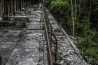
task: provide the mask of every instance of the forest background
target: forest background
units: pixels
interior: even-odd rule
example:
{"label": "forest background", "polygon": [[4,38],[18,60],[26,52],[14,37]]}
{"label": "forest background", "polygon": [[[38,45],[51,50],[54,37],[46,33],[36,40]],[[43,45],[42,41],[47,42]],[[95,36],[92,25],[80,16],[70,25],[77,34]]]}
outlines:
{"label": "forest background", "polygon": [[44,3],[46,6],[58,21],[62,26],[68,34],[74,36],[78,43],[76,43],[77,46],[80,50],[81,54],[85,60],[86,61],[90,64],[93,65],[95,65],[96,62],[98,62],[98,0],[44,0]]}

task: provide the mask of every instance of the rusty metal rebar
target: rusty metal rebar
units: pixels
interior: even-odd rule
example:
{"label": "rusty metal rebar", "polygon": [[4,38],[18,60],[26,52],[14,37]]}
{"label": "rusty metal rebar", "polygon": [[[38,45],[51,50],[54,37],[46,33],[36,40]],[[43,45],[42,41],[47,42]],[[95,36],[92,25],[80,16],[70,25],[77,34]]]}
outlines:
{"label": "rusty metal rebar", "polygon": [[[55,36],[53,32],[52,34],[52,30],[53,30],[52,26],[49,22],[48,16],[46,11],[44,7],[42,7],[42,9],[44,13],[43,12],[44,16],[44,20],[45,28],[45,32],[47,41],[47,45],[48,59],[48,63],[49,65],[53,65],[53,62],[58,62],[57,61],[57,58],[58,60],[57,55],[57,50],[58,44],[56,36]],[[52,52],[52,46],[53,42],[55,45],[55,50],[54,59],[55,57],[54,61],[53,61]],[[54,37],[55,40],[53,40]]]}

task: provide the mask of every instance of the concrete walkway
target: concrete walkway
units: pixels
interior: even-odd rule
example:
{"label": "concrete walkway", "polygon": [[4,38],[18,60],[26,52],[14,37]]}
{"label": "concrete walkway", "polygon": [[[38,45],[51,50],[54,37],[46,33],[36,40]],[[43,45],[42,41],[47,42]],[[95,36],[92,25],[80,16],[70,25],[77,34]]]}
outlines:
{"label": "concrete walkway", "polygon": [[32,6],[30,10],[30,8],[26,11],[28,12],[29,11],[32,13],[26,15],[29,17],[30,22],[27,23],[27,28],[24,28],[21,32],[22,34],[20,35],[24,35],[21,37],[23,37],[19,43],[18,44],[18,45],[13,51],[9,59],[8,60],[6,65],[43,65],[44,64],[43,61],[43,32],[42,27],[41,16],[41,12],[39,10],[39,8],[38,8],[35,10],[34,11]]}

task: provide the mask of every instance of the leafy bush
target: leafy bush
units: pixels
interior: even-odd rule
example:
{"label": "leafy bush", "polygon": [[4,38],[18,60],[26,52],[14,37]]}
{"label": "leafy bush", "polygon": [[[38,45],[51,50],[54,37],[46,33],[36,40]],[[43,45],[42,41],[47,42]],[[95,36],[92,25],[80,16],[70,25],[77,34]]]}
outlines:
{"label": "leafy bush", "polygon": [[[98,32],[97,33],[96,29],[98,30],[98,24],[97,26],[98,22],[97,15],[98,15],[97,10],[98,12],[98,8],[94,7],[94,6],[98,5],[98,0],[92,1],[94,0],[90,0],[89,2],[86,0],[76,0],[76,2],[75,4],[75,0],[73,2],[72,0],[73,4],[73,9],[74,7],[73,12],[74,12],[73,15],[75,19],[74,18],[75,33],[75,37],[76,37],[78,42],[77,47],[80,49],[81,53],[84,57],[87,56],[87,58],[85,59],[89,60],[89,57],[93,59],[94,59],[98,60]],[[72,16],[71,12],[72,12],[71,6],[71,2],[69,0],[46,0],[45,3],[52,13],[58,20],[60,24],[61,24],[68,34],[70,34],[72,31],[72,24],[73,26],[72,22],[71,17],[72,19],[71,14]],[[92,62],[94,63],[93,60]],[[78,11],[76,12],[74,11]]]}

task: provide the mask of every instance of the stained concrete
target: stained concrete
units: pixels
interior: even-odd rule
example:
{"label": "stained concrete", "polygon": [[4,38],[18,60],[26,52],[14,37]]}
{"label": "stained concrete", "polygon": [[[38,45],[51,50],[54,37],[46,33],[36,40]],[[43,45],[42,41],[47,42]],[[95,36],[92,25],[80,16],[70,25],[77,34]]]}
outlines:
{"label": "stained concrete", "polygon": [[[26,22],[26,28],[22,28],[21,30],[16,29],[4,28],[0,28],[0,57],[2,57],[2,65],[48,65],[47,60],[47,46],[45,36],[43,25],[43,19],[44,19],[43,15],[43,11],[42,11],[40,6],[35,6],[37,7],[30,6],[32,7],[29,7],[25,9],[25,13],[24,15],[28,17],[30,21],[31,22]],[[58,53],[62,54],[60,55],[60,59],[57,61],[63,65],[67,65],[69,62],[69,65],[88,65],[83,59],[79,53],[79,51],[75,44],[73,42],[66,33],[61,26],[57,24],[57,22],[54,18],[50,13],[47,9],[48,19],[49,17],[49,22],[51,23],[53,28],[53,33],[54,31],[56,38],[57,36],[58,44],[59,44],[58,47]],[[17,16],[23,16],[23,15],[18,13]]]}
{"label": "stained concrete", "polygon": [[[0,34],[1,32],[0,37],[0,56],[2,56],[2,64],[5,65],[3,64],[10,65],[42,65],[44,64],[43,61],[44,63],[43,58],[44,57],[43,54],[44,56],[43,49],[44,51],[43,44],[44,46],[43,41],[44,36],[43,35],[44,33],[42,27],[42,22],[39,21],[41,21],[41,17],[38,16],[41,16],[41,13],[39,9],[37,9],[39,8],[35,9],[35,12],[32,8],[34,7],[31,7],[31,9],[29,9],[32,13],[33,12],[35,13],[27,14],[27,15],[29,18],[30,22],[27,22],[26,25],[27,25],[26,28],[25,28],[21,30],[17,30],[19,29],[15,30],[13,28],[13,30],[5,28],[3,29],[1,29]],[[17,14],[18,16],[22,14]],[[27,11],[28,12],[28,8]]]}

